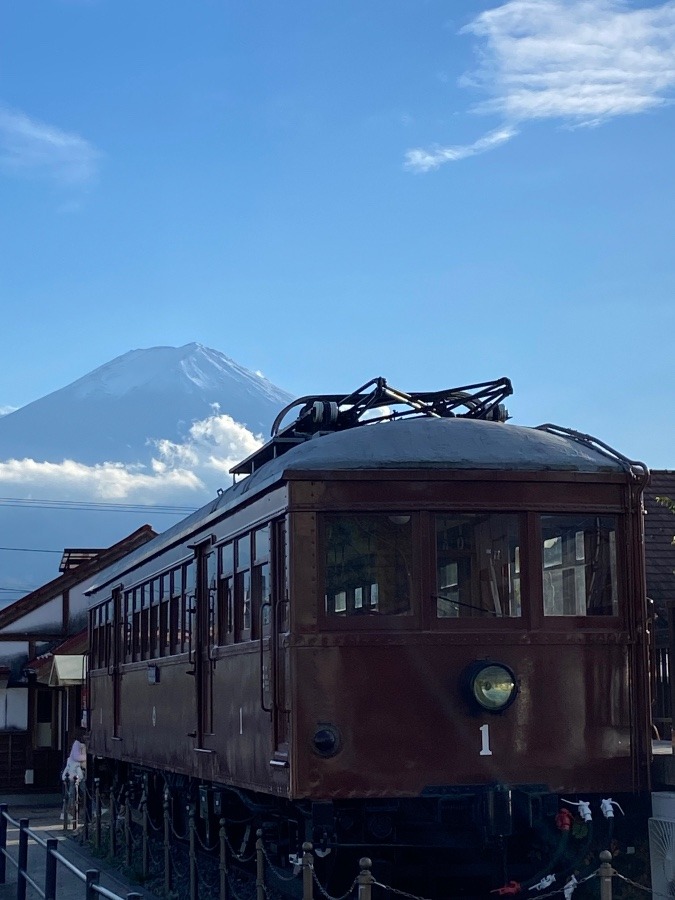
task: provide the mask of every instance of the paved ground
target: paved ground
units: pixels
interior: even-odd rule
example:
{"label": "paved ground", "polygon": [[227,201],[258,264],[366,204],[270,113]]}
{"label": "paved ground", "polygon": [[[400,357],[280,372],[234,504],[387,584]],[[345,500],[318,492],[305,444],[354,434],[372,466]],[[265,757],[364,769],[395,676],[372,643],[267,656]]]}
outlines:
{"label": "paved ground", "polygon": [[[100,884],[116,894],[125,897],[132,892],[139,893],[144,900],[155,900],[136,884],[125,881],[121,873],[107,865],[105,861],[92,855],[87,846],[80,843],[79,836],[71,830],[64,831],[61,818],[61,794],[45,795],[28,794],[0,796],[0,803],[7,803],[8,813],[13,820],[28,819],[30,829],[44,838],[56,838],[59,842],[57,851],[82,872],[91,869],[100,870]],[[57,900],[85,900],[85,884],[59,863],[56,896]],[[29,874],[38,885],[44,887],[46,851],[35,842],[29,841],[28,868]],[[0,886],[0,900],[14,900],[17,896],[17,875],[15,867],[7,860],[6,869],[6,883]],[[7,848],[13,858],[17,857],[19,832],[18,828],[8,823]],[[28,884],[26,900],[38,900],[39,894]]]}

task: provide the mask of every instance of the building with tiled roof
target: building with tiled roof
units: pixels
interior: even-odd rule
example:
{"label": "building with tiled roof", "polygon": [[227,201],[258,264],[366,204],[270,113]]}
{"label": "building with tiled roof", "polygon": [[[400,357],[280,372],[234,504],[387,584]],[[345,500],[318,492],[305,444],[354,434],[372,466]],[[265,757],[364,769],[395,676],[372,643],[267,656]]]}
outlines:
{"label": "building with tiled roof", "polygon": [[80,725],[86,667],[88,602],[86,593],[101,571],[157,535],[149,525],[144,525],[106,550],[66,550],[58,576],[0,611],[0,791],[18,791],[32,786],[37,789],[54,788],[68,748],[72,729]]}
{"label": "building with tiled roof", "polygon": [[[653,638],[654,644],[653,659],[654,679],[653,702],[653,720],[662,737],[668,737],[671,728],[672,712],[669,654],[672,634],[675,624],[675,546],[673,542],[675,534],[675,514],[658,499],[666,497],[675,501],[675,470],[652,470],[649,484],[645,492],[645,563],[647,594],[653,610]],[[672,622],[669,627],[669,614]]]}

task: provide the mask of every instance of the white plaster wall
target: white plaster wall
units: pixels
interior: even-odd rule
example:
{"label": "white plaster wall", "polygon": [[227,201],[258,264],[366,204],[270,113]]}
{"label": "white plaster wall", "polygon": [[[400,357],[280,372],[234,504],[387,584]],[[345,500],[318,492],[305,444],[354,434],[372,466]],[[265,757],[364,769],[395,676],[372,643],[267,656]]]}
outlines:
{"label": "white plaster wall", "polygon": [[39,608],[19,618],[12,623],[11,628],[14,631],[34,631],[47,630],[57,632],[61,630],[62,624],[62,595],[59,594]]}
{"label": "white plaster wall", "polygon": [[10,688],[8,689],[0,689],[0,730],[17,729],[27,731],[28,723],[28,691],[24,688]]}
{"label": "white plaster wall", "polygon": [[19,658],[26,659],[29,647],[27,641],[0,642],[0,665],[11,666],[14,661]]}
{"label": "white plaster wall", "polygon": [[78,631],[86,626],[87,622],[87,616],[89,605],[89,598],[85,595],[85,591],[89,590],[94,582],[94,577],[90,577],[84,581],[72,587],[69,594],[69,631],[74,632]]}

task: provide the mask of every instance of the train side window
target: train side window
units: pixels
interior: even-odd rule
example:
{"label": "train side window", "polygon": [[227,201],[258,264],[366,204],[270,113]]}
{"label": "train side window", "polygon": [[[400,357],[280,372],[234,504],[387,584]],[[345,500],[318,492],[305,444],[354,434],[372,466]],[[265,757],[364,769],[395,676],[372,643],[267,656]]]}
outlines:
{"label": "train side window", "polygon": [[232,542],[218,547],[219,557],[218,610],[218,639],[220,644],[224,645],[233,642],[234,638],[233,582],[234,576],[234,546]]}
{"label": "train side window", "polygon": [[161,654],[159,628],[160,596],[160,579],[156,578],[149,584],[150,596],[150,623],[149,646],[149,654],[150,658],[156,658]]}
{"label": "train side window", "polygon": [[115,600],[108,600],[105,606],[105,655],[102,663],[107,666],[111,665],[113,661],[113,646],[114,640],[113,635],[113,631],[115,620]]}
{"label": "train side window", "polygon": [[252,573],[252,588],[253,636],[256,637],[269,635],[271,618],[271,603],[270,558],[270,526],[266,525],[262,528],[256,530],[253,535],[254,565]]}
{"label": "train side window", "polygon": [[124,597],[125,610],[124,635],[124,662],[130,662],[133,660],[133,644],[134,612],[134,595],[133,591],[126,591]]}
{"label": "train side window", "polygon": [[138,587],[133,589],[133,608],[132,639],[132,658],[135,662],[141,658],[141,612],[142,594]]}
{"label": "train side window", "polygon": [[274,530],[276,549],[276,564],[274,569],[275,589],[278,602],[278,631],[283,634],[288,632],[290,628],[289,577],[289,550],[286,538],[287,530],[287,523],[284,518],[276,521]]}
{"label": "train side window", "polygon": [[99,667],[101,634],[101,607],[97,607],[90,611],[89,617],[91,637],[90,649],[91,667],[95,668]]}
{"label": "train side window", "polygon": [[387,615],[410,615],[412,611],[412,578],[413,538],[412,515],[360,514],[330,514],[325,516],[325,607],[327,615],[348,616],[368,614]]}
{"label": "train side window", "polygon": [[104,605],[102,609],[102,623],[103,631],[100,646],[99,663],[100,667],[106,667],[112,663],[112,640],[113,618],[113,600],[108,600]]}
{"label": "train side window", "polygon": [[91,657],[91,663],[93,668],[104,668],[107,664],[107,650],[108,638],[107,634],[108,628],[107,614],[109,601],[95,608],[92,612],[92,624],[93,628],[92,639],[92,644],[90,653]]}
{"label": "train side window", "polygon": [[141,608],[140,637],[140,658],[146,661],[149,657],[150,651],[150,602],[151,598],[150,591],[150,584],[144,584],[138,588],[140,596]]}
{"label": "train side window", "polygon": [[521,617],[520,560],[520,520],[518,515],[486,513],[482,514],[445,514],[436,516],[436,615],[438,619],[488,617]]}
{"label": "train side window", "polygon": [[235,559],[234,594],[235,618],[235,634],[238,641],[251,640],[251,535],[249,534],[235,541]]}
{"label": "train side window", "polygon": [[171,643],[171,654],[180,653],[182,649],[183,627],[182,622],[182,602],[181,604],[183,582],[182,575],[182,568],[173,569],[171,576],[170,625]]}
{"label": "train side window", "polygon": [[213,551],[208,554],[206,559],[207,601],[208,614],[207,631],[207,638],[209,647],[213,647],[216,643],[217,637],[217,624],[216,620],[217,608],[217,582],[218,560],[217,553]]}
{"label": "train side window", "polygon": [[618,616],[617,558],[617,520],[616,516],[570,515],[541,515],[542,551],[542,579],[545,616]]}
{"label": "train side window", "polygon": [[184,652],[192,649],[193,642],[195,634],[196,622],[196,566],[193,560],[185,566],[184,573],[185,582],[184,589],[185,625],[185,634],[183,644],[183,648]]}
{"label": "train side window", "polygon": [[253,637],[265,636],[269,636],[271,617],[271,595],[270,566],[268,562],[254,566],[252,574]]}
{"label": "train side window", "polygon": [[171,650],[170,626],[169,628],[170,618],[169,611],[171,591],[171,578],[170,573],[166,573],[161,576],[160,583],[159,631],[159,655],[164,656],[169,655]]}

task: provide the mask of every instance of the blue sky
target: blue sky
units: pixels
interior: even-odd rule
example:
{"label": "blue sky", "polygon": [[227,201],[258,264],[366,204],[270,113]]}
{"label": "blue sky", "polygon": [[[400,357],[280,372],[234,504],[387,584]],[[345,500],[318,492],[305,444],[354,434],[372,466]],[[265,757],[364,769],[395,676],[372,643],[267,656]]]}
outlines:
{"label": "blue sky", "polygon": [[0,286],[4,312],[0,406],[20,406],[62,386],[128,349],[197,341],[220,350],[295,394],[351,389],[378,374],[405,390],[429,390],[509,375],[516,389],[509,406],[517,423],[552,422],[590,432],[655,468],[675,468],[673,414],[675,261],[673,247],[675,4],[580,0],[385,0],[271,2],[267,0],[31,0],[5,0],[0,9]]}

